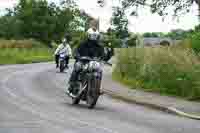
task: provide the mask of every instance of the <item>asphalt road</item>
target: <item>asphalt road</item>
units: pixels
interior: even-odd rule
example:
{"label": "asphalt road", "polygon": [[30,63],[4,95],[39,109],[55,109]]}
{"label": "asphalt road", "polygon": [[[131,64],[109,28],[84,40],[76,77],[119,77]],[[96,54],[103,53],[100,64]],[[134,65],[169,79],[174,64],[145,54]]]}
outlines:
{"label": "asphalt road", "polygon": [[70,72],[64,73],[60,73],[55,69],[55,65],[50,63],[43,63],[39,64],[18,65],[2,66],[0,68],[0,133],[200,133],[200,122],[198,121],[180,117],[133,104],[129,104],[112,98],[106,95],[101,96],[95,109],[89,110],[83,102],[81,105],[75,106],[71,106],[71,99],[64,94],[67,78]]}

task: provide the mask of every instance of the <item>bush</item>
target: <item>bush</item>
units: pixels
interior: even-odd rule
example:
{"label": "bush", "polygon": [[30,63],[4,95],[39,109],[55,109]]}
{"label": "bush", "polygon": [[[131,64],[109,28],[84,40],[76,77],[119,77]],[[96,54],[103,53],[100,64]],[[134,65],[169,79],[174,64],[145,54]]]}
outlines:
{"label": "bush", "polygon": [[151,91],[158,92],[162,94],[166,94],[171,95],[194,99],[200,99],[200,67],[199,63],[200,63],[198,59],[192,51],[193,50],[186,50],[174,48],[168,47],[170,48],[164,47],[159,47],[155,48],[141,48],[121,49],[119,52],[117,66],[114,71],[113,76],[124,83],[132,86],[132,88],[142,88],[145,90]]}
{"label": "bush", "polygon": [[192,49],[197,53],[199,53],[200,51],[200,32],[195,32],[191,37]]}
{"label": "bush", "polygon": [[184,49],[192,49],[197,55],[200,51],[200,32],[196,32],[189,34],[185,39],[181,40],[177,41],[179,40],[176,41],[174,46],[172,46],[172,47]]}
{"label": "bush", "polygon": [[170,42],[166,40],[162,41],[160,43],[161,46],[170,46]]}
{"label": "bush", "polygon": [[127,42],[129,47],[135,47],[136,46],[136,42],[137,38],[135,37],[133,37],[129,39],[128,42]]}

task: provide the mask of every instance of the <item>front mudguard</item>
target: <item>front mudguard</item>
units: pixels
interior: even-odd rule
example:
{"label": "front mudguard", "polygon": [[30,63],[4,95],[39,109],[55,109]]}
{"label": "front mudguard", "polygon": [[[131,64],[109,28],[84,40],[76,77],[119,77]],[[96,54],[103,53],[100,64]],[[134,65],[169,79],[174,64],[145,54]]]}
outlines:
{"label": "front mudguard", "polygon": [[66,64],[65,60],[61,60],[60,58],[59,63],[60,72],[63,72],[66,66]]}

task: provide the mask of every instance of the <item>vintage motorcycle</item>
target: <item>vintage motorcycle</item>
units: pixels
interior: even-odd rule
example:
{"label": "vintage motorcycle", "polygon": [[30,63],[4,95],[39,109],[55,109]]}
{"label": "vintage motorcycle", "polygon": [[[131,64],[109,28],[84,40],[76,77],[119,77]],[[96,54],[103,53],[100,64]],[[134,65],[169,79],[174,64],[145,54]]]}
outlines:
{"label": "vintage motorcycle", "polygon": [[112,64],[103,61],[98,59],[93,59],[89,57],[81,57],[78,59],[82,62],[81,63],[77,62],[79,64],[76,64],[80,72],[78,76],[78,80],[75,84],[73,88],[73,94],[77,94],[75,95],[76,96],[68,94],[72,99],[72,104],[79,104],[80,100],[81,100],[85,101],[90,109],[94,108],[97,102],[100,95],[104,93],[101,92],[101,87],[102,75],[103,71],[102,68],[103,64],[112,65]]}

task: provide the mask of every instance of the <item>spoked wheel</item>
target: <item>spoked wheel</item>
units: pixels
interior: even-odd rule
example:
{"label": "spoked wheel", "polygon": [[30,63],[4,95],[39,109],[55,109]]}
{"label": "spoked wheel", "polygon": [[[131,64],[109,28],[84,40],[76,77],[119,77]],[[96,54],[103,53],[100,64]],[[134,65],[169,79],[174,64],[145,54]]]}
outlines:
{"label": "spoked wheel", "polygon": [[88,108],[92,109],[94,108],[96,104],[100,94],[101,80],[96,78],[95,79],[91,79],[88,84],[87,100]]}

